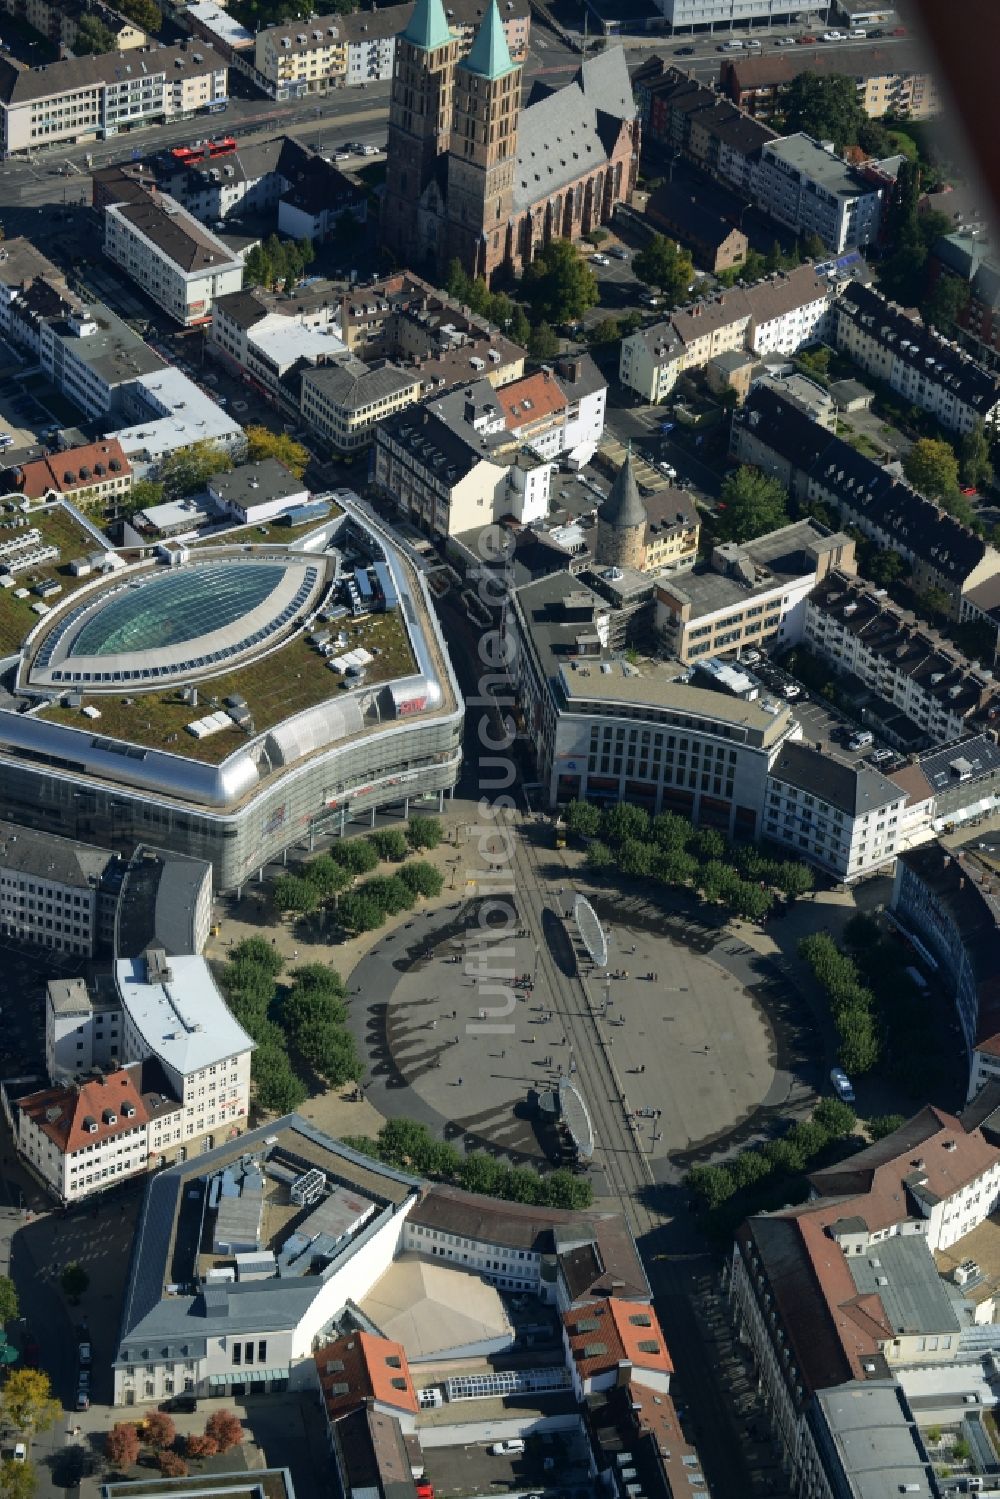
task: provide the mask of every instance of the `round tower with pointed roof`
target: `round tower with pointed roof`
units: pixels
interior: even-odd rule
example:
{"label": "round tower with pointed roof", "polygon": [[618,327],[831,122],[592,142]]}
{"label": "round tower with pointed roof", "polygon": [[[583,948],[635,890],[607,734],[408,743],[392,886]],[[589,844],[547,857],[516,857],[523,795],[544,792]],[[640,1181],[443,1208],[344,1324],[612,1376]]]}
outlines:
{"label": "round tower with pointed roof", "polygon": [[442,0],[416,0],[409,22],[395,42],[387,147],[386,181],[381,220],[382,240],[404,263],[412,263],[419,248],[415,244],[418,201],[437,173],[444,170],[451,136],[453,80],[460,43],[449,27]]}
{"label": "round tower with pointed roof", "polygon": [[597,511],[597,541],[595,559],[598,565],[626,567],[642,570],[645,562],[645,540],[648,518],[634,475],[630,450],[607,495]]}

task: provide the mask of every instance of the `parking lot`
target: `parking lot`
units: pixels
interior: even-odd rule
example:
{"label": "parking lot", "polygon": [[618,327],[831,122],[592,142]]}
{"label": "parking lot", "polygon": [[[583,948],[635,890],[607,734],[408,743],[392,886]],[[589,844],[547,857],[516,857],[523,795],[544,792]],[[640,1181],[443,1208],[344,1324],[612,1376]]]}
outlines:
{"label": "parking lot", "polygon": [[858,730],[870,735],[871,731],[819,699],[779,664],[762,653],[760,659],[752,664],[746,663],[746,669],[776,696],[786,701],[802,726],[803,740],[846,763],[876,763],[881,770],[893,769],[900,757],[873,734],[871,741],[854,750],[850,744],[851,736]]}

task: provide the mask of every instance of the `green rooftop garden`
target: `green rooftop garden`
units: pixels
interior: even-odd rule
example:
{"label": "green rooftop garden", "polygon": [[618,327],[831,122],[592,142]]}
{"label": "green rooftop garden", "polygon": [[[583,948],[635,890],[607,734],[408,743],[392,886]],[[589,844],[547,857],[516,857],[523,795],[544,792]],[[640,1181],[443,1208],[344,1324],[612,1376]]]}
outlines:
{"label": "green rooftop garden", "polygon": [[[22,538],[33,528],[39,531],[41,539],[38,545],[55,545],[61,550],[59,558],[47,564],[16,573],[13,587],[0,589],[0,652],[7,654],[14,652],[41,617],[31,608],[41,600],[33,590],[39,584],[54,580],[62,589],[49,603],[61,604],[68,595],[94,578],[73,576],[69,568],[70,562],[100,549],[93,536],[80,525],[63,505],[56,503],[23,512],[16,508],[17,502],[12,499],[4,502],[9,508],[0,509],[0,545]],[[18,518],[25,518],[29,524],[18,528],[8,524]],[[29,597],[18,599],[14,594],[21,589],[29,589]]]}
{"label": "green rooftop garden", "polygon": [[[223,705],[227,696],[238,695],[245,699],[257,735],[286,718],[346,691],[350,684],[300,635],[283,647],[245,665],[198,682],[199,700],[196,706],[183,702],[179,687],[157,692],[83,693],[80,707],[51,706],[37,715],[45,719],[217,765],[247,741],[247,734],[235,725],[199,741],[185,727]],[[331,629],[343,631],[348,638],[345,652],[362,645],[375,657],[366,669],[366,686],[410,674],[415,668],[409,640],[399,612],[371,615],[357,621],[341,621]],[[82,706],[99,708],[101,718],[93,721],[82,714]]]}

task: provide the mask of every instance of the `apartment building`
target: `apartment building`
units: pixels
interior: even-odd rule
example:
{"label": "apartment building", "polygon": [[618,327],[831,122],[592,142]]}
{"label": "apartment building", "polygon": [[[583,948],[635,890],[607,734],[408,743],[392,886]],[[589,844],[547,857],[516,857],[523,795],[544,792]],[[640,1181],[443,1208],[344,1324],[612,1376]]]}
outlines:
{"label": "apartment building", "polygon": [[714,546],[710,563],[658,584],[656,624],[666,649],[684,664],[762,645],[781,650],[802,640],[809,594],[832,568],[854,570],[854,543],[847,535],[831,532],[809,517],[745,544],[725,542]]}
{"label": "apartment building", "polygon": [[[742,1339],[751,1352],[766,1412],[783,1450],[785,1468],[793,1471],[804,1444],[803,1424],[815,1396],[890,1379],[901,1365],[950,1365],[959,1357],[961,1326],[954,1304],[938,1275],[932,1252],[955,1242],[994,1211],[1000,1198],[1000,1154],[992,1137],[929,1105],[889,1136],[840,1164],[809,1175],[812,1198],[806,1205],[748,1219],[737,1233],[729,1279],[730,1302]],[[814,1478],[805,1443],[803,1479]]]}
{"label": "apartment building", "polygon": [[863,174],[808,135],[801,132],[764,143],[752,171],[751,192],[759,208],[801,235],[816,234],[834,255],[866,246],[878,239],[886,190],[885,184]]}
{"label": "apartment building", "polygon": [[120,1179],[146,1173],[149,1163],[149,1141],[153,1096],[143,1099],[142,1066],[133,1066],[73,1085],[52,1087],[16,1099],[12,1109],[15,1143],[20,1155],[60,1204],[68,1204],[119,1183]]}
{"label": "apartment building", "polygon": [[1000,904],[992,861],[971,844],[956,850],[935,842],[901,853],[897,863],[890,909],[896,927],[928,963],[952,1000],[969,1060],[967,1099],[971,1099],[987,1084],[1000,1082],[1000,1005],[995,977],[1000,969]]}
{"label": "apartment building", "polygon": [[676,66],[657,56],[644,62],[633,75],[634,96],[641,120],[644,144],[662,147],[665,151],[678,152],[725,183],[741,187],[749,186],[754,161],[764,143],[775,138],[777,132],[746,114]]}
{"label": "apartment building", "polygon": [[934,244],[931,257],[931,271],[935,280],[941,276],[952,276],[968,288],[968,298],[957,319],[962,338],[978,360],[994,369],[1000,362],[1000,258],[991,251],[989,240],[980,232],[964,228],[942,237]]}
{"label": "apartment building", "polygon": [[797,47],[792,55],[770,50],[751,56],[728,58],[721,63],[720,88],[738,107],[753,116],[769,117],[780,112],[785,96],[795,77],[803,71],[823,77],[847,75],[855,80],[858,103],[871,119],[890,114],[924,120],[940,113],[941,103],[935,78],[926,67],[925,56],[916,40],[894,40],[891,45],[856,41],[847,55],[845,48]]}
{"label": "apartment building", "polygon": [[507,428],[509,415],[486,378],[402,413],[377,427],[373,480],[381,491],[409,518],[434,536],[472,535],[510,515],[524,526],[544,520],[548,514],[551,462]]}
{"label": "apartment building", "polygon": [[349,356],[338,362],[304,370],[301,382],[301,412],[305,421],[339,453],[356,453],[372,442],[375,426],[420,398],[421,386],[416,372],[404,370],[387,361],[377,361],[370,366]]}
{"label": "apartment building", "polygon": [[209,322],[214,299],[242,289],[243,260],[168,195],[153,193],[137,201],[109,205],[105,210],[104,253],[173,319],[185,328]]}
{"label": "apartment building", "polygon": [[124,51],[147,46],[148,37],[140,27],[102,0],[2,0],[2,8],[8,15],[23,17],[29,26],[60,48],[75,52],[79,34],[79,23],[86,15],[95,18],[113,37],[115,51]]}
{"label": "apartment building", "polygon": [[227,1006],[203,957],[189,953],[168,956],[162,948],[150,948],[139,957],[116,960],[115,981],[123,1009],[122,1059],[125,1065],[155,1056],[181,1109],[174,1136],[189,1154],[196,1141],[202,1151],[244,1129],[249,1110],[251,1041]]}
{"label": "apartment building", "polygon": [[768,767],[786,739],[798,737],[801,731],[784,703],[773,710],[675,680],[675,675],[663,662],[636,669],[609,647],[613,612],[603,597],[563,571],[516,589],[504,622],[514,683],[548,805],[554,807],[576,797],[601,803],[634,802],[653,812],[670,810],[698,824],[716,827],[731,836],[760,837]]}
{"label": "apartment building", "polygon": [[607,385],[590,355],[579,354],[559,360],[554,368],[545,367],[539,372],[503,386],[496,392],[496,399],[504,413],[506,430],[514,437],[544,458],[559,458],[565,453],[578,468],[584,466],[594,456],[604,431]]}
{"label": "apartment building", "polygon": [[954,344],[921,323],[872,288],[854,284],[846,288],[838,302],[833,323],[833,337],[837,347],[868,373],[882,380],[907,401],[933,415],[946,429],[960,434],[972,430],[977,424],[993,422],[1000,414],[1000,377],[984,369]]}
{"label": "apartment building", "polygon": [[133,476],[130,462],[117,439],[113,439],[66,449],[56,455],[31,461],[13,471],[13,489],[30,501],[64,498],[85,509],[114,509],[127,497],[131,489]]}
{"label": "apartment building", "polygon": [[361,359],[386,358],[419,371],[424,395],[444,391],[461,382],[473,382],[484,376],[496,389],[524,375],[525,350],[484,319],[411,272],[401,271],[365,288],[354,287],[342,297],[340,312],[341,336],[351,352]]}
{"label": "apartment building", "polygon": [[110,946],[113,940],[114,910],[124,868],[119,856],[100,849],[7,823],[0,823],[0,932],[7,938],[89,958]]}
{"label": "apartment building", "polygon": [[820,426],[773,388],[757,383],[743,408],[734,413],[730,449],[740,461],[760,468],[780,479],[800,502],[819,501],[836,509],[842,524],[856,526],[880,546],[897,552],[907,563],[916,589],[939,588],[947,597],[950,617],[965,618],[965,599],[1000,571],[1000,552],[868,458]]}
{"label": "apartment building", "polygon": [[906,794],[901,787],[863,763],[847,764],[802,743],[784,744],[770,769],[766,786],[766,803],[762,821],[762,835],[793,850],[796,856],[817,864],[836,879],[848,884],[892,867],[900,843]]}
{"label": "apartment building", "polygon": [[[406,28],[414,8],[411,2],[350,14],[313,15],[307,20],[286,22],[257,31],[253,59],[258,77],[277,100],[391,79],[396,37]],[[530,24],[530,11],[527,0],[509,0],[501,21],[512,59],[521,62],[526,57]],[[462,56],[469,50],[485,11],[479,0],[455,0],[448,12],[448,26],[459,41]]]}
{"label": "apartment building", "polygon": [[224,296],[214,302],[206,344],[207,354],[249,381],[255,389],[292,412],[299,409],[300,391],[285,377],[300,365],[319,366],[346,354],[346,346],[339,336],[339,299],[328,282],[298,289],[293,299],[257,288]]}
{"label": "apartment building", "polygon": [[114,136],[126,129],[189,116],[226,102],[228,69],[224,59],[206,44],[185,42],[179,45],[70,58],[35,69],[20,68],[6,58],[0,58],[0,147],[5,157],[63,142],[80,144]]}
{"label": "apartment building", "polygon": [[714,274],[745,264],[749,246],[748,237],[719,210],[703,204],[687,184],[666,183],[655,189],[646,202],[645,217],[656,229],[689,250],[696,265]]}
{"label": "apartment building", "polygon": [[117,994],[105,983],[96,983],[91,987],[83,978],[54,978],[46,984],[45,1026],[46,1072],[54,1086],[65,1080],[89,1076],[96,1070],[115,1070],[120,1064],[122,1025],[121,1003]]}
{"label": "apartment building", "polygon": [[869,718],[883,720],[887,737],[905,749],[947,744],[964,736],[994,708],[1000,706],[1000,687],[989,673],[973,665],[959,650],[871,585],[842,571],[832,572],[806,601],[803,640],[810,650],[840,671],[853,675],[876,693],[883,705],[869,707]]}
{"label": "apartment building", "polygon": [[589,1304],[563,1312],[562,1320],[563,1347],[577,1399],[583,1401],[622,1384],[639,1384],[662,1395],[669,1394],[673,1365],[663,1332],[653,1308],[623,1302],[613,1295],[598,1305]]}
{"label": "apartment building", "polygon": [[759,356],[788,355],[821,338],[828,324],[830,305],[838,291],[807,262],[790,272],[776,272],[749,287],[735,287],[677,310],[667,320],[636,331],[621,340],[619,381],[651,403],[668,396],[682,371],[703,368],[721,354],[747,350]]}

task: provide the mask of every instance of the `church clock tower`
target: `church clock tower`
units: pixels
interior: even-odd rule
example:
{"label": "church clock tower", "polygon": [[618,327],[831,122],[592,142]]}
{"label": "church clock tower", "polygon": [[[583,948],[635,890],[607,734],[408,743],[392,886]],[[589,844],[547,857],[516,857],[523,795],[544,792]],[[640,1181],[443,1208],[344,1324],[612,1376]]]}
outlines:
{"label": "church clock tower", "polygon": [[452,125],[447,183],[448,255],[459,259],[469,275],[490,277],[496,268],[504,264],[507,257],[507,232],[512,210],[520,103],[521,67],[511,59],[496,0],[491,0],[470,52],[455,67]]}
{"label": "church clock tower", "polygon": [[405,264],[413,260],[417,237],[417,204],[438,170],[439,162],[448,152],[451,126],[453,77],[459,44],[450,31],[441,0],[417,0],[410,21],[395,43],[387,148],[386,184],[381,223],[383,243]]}

